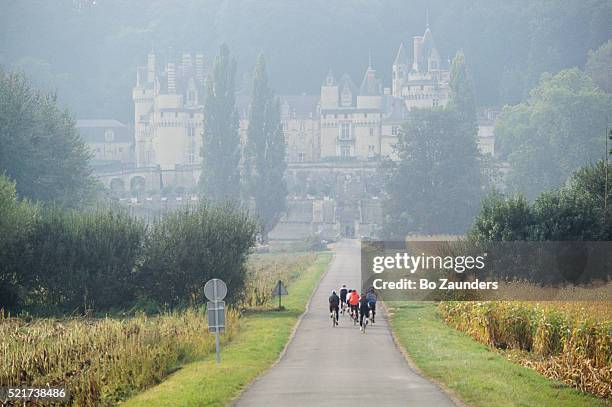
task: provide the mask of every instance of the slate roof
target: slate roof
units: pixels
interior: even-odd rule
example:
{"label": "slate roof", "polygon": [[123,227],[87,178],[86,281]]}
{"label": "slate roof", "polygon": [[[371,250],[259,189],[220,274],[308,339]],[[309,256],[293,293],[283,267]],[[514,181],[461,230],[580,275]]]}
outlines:
{"label": "slate roof", "polygon": [[83,120],[77,120],[76,127],[85,142],[105,142],[106,139],[105,134],[107,130],[112,130],[114,134],[113,138],[114,142],[127,142],[129,143],[133,141],[132,135],[126,125],[114,119],[87,119]]}

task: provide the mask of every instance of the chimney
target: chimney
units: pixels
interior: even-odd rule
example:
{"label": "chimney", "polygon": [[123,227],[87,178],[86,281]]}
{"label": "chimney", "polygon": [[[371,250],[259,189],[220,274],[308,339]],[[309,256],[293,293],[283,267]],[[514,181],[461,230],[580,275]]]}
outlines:
{"label": "chimney", "polygon": [[195,75],[197,80],[202,84],[204,83],[205,76],[204,67],[204,55],[200,53],[197,53],[195,57]]}
{"label": "chimney", "polygon": [[150,83],[154,82],[155,76],[156,61],[156,57],[154,53],[150,52],[148,55],[147,64],[147,82]]}
{"label": "chimney", "polygon": [[175,64],[173,63],[168,63],[167,66],[167,89],[169,94],[172,94],[176,93],[176,77]]}
{"label": "chimney", "polygon": [[423,40],[423,37],[419,36],[415,36],[414,38],[413,36],[413,70],[418,71],[420,67],[419,66],[419,61],[421,53],[421,48]]}

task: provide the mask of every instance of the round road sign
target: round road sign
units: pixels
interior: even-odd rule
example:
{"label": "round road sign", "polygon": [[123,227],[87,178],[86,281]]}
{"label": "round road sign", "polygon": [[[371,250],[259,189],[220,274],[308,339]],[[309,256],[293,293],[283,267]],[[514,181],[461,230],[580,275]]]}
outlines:
{"label": "round road sign", "polygon": [[224,281],[214,278],[205,283],[204,289],[204,293],[206,297],[209,301],[220,301],[224,299],[227,293],[227,287]]}

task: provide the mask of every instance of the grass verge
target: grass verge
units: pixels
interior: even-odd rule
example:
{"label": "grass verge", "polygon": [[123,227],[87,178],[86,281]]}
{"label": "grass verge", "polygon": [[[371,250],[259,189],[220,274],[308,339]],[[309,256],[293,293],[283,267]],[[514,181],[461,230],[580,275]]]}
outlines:
{"label": "grass verge", "polygon": [[401,344],[424,374],[442,383],[468,404],[475,407],[553,406],[560,407],[570,407],[585,406],[594,407],[611,405],[604,400],[582,393],[561,383],[550,380],[532,370],[509,361],[502,355],[475,341],[469,336],[446,325],[439,316],[436,307],[433,303],[401,302],[388,303],[392,326]]}
{"label": "grass verge", "polygon": [[273,364],[285,346],[299,317],[303,313],[308,300],[331,259],[331,253],[319,253],[313,265],[288,287],[290,295],[282,299],[285,310],[280,312],[270,310],[249,313],[241,319],[240,333],[233,341],[222,349],[220,366],[216,364],[214,354],[200,361],[187,364],[160,384],[123,403],[122,406],[136,407],[141,406],[151,407],[160,406],[223,406],[238,395],[249,383]]}

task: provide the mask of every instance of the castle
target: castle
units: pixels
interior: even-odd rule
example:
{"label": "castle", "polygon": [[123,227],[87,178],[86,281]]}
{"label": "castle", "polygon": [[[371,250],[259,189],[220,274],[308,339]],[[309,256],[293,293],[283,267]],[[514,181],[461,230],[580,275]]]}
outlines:
{"label": "castle", "polygon": [[[277,230],[279,237],[318,234],[374,234],[381,221],[381,211],[374,180],[378,161],[383,157],[393,158],[393,147],[409,110],[415,107],[445,106],[449,98],[449,76],[448,61],[442,61],[428,23],[424,35],[412,38],[412,62],[404,42],[400,45],[391,67],[392,79],[391,87],[384,87],[370,59],[359,87],[346,73],[336,78],[331,70],[324,79],[319,95],[280,95],[281,119],[287,145],[287,178],[290,194],[288,211]],[[207,68],[203,54],[183,54],[180,62],[168,61],[161,66],[155,53],[149,53],[146,66],[138,67],[136,85],[133,89],[135,117],[135,161],[138,168],[157,168],[161,171],[193,171],[194,175],[183,179],[197,180],[202,142],[204,85]],[[236,107],[240,116],[240,132],[245,135],[247,127],[248,96],[237,95]]]}

